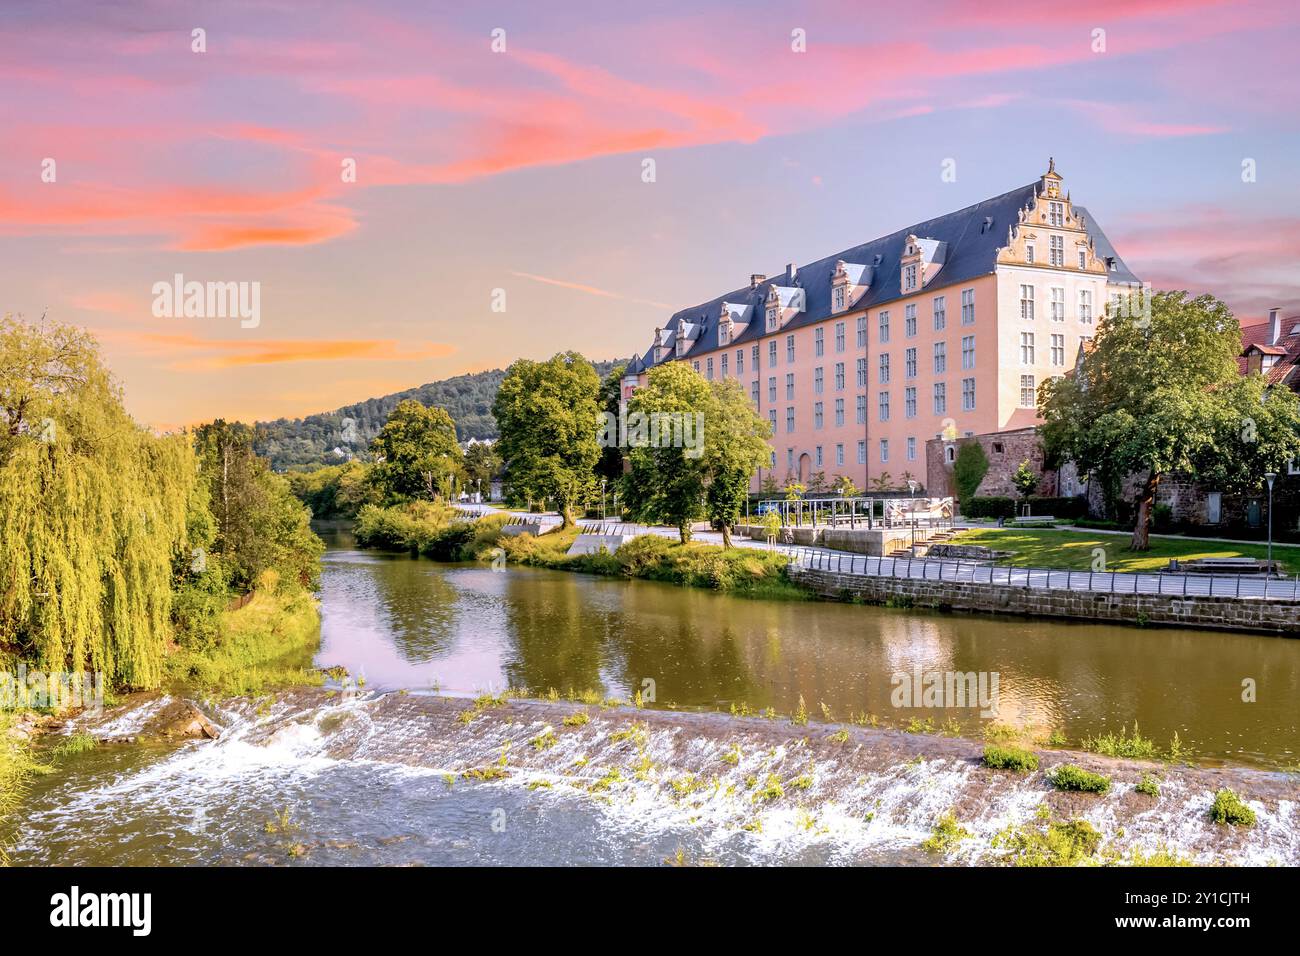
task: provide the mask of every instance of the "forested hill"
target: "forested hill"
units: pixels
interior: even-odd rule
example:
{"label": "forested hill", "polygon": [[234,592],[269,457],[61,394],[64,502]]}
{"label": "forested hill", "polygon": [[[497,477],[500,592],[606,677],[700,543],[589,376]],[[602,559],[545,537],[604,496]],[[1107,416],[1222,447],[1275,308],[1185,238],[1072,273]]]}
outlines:
{"label": "forested hill", "polygon": [[[402,400],[413,398],[425,405],[444,407],[455,421],[459,440],[497,438],[497,426],[490,410],[506,371],[501,368],[446,379],[326,412],[296,419],[283,419],[255,424],[255,452],[270,460],[274,469],[283,470],[302,465],[334,464],[365,452],[393,409]],[[594,362],[594,367],[602,379],[618,362]]]}

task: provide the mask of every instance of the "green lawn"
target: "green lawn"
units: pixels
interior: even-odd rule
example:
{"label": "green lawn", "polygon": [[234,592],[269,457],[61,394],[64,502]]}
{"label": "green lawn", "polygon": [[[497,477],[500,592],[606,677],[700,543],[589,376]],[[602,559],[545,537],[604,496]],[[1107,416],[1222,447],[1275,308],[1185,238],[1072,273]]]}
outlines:
{"label": "green lawn", "polygon": [[[1106,571],[1157,571],[1165,568],[1171,558],[1186,559],[1214,557],[1239,557],[1266,558],[1267,544],[1239,544],[1152,537],[1148,552],[1129,551],[1129,536],[1091,532],[1038,529],[1007,529],[985,528],[963,532],[952,539],[955,544],[983,545],[997,550],[1014,552],[1010,563],[1019,566],[1088,570],[1093,567],[1094,549],[1104,548]],[[1289,574],[1300,573],[1300,547],[1274,543],[1273,557],[1282,563]]]}

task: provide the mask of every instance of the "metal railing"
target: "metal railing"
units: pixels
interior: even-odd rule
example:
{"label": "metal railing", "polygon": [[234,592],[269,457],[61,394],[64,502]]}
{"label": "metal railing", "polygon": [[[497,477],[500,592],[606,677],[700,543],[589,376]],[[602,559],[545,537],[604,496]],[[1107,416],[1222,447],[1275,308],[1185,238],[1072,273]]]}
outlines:
{"label": "metal railing", "polygon": [[1042,589],[1115,594],[1145,594],[1181,597],[1261,598],[1279,600],[1300,600],[1300,577],[1289,580],[1236,574],[1169,574],[1148,572],[1085,571],[1001,565],[989,562],[914,558],[882,558],[809,548],[781,546],[777,549],[790,556],[793,564],[811,569],[853,575],[995,585],[1028,589]]}

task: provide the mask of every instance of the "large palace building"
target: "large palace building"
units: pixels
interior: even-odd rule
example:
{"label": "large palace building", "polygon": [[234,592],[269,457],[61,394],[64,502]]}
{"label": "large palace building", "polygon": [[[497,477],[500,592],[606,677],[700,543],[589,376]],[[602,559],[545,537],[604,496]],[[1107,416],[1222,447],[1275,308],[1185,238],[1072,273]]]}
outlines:
{"label": "large palace building", "polygon": [[[1052,162],[1035,183],[796,268],[793,264],[775,278],[755,273],[745,287],[676,313],[656,332],[650,348],[631,362],[623,380],[623,397],[630,397],[654,366],[670,361],[688,361],[703,377],[736,379],[772,426],[770,474],[780,484],[822,473],[828,482],[843,474],[860,487],[903,487],[908,476],[925,482],[925,441],[1022,428],[1037,423],[1036,390],[1043,380],[1072,368],[1082,341],[1089,339],[1106,305],[1139,284],[1086,210],[1074,204]],[[761,470],[754,480],[755,489],[769,473]]]}

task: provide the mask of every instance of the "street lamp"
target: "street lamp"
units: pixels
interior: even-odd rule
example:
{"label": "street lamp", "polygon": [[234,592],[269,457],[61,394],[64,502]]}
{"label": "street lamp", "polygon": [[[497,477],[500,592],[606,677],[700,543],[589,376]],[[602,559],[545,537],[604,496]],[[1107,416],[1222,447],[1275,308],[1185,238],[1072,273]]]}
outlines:
{"label": "street lamp", "polygon": [[1272,557],[1272,511],[1273,491],[1274,481],[1277,476],[1275,472],[1269,472],[1265,473],[1268,489],[1268,519],[1267,576],[1271,577],[1273,572]]}
{"label": "street lamp", "polygon": [[908,478],[907,483],[909,490],[909,509],[911,521],[911,543],[914,549],[915,543],[916,522],[915,509],[915,494],[917,486],[917,481]]}
{"label": "street lamp", "polygon": [[607,515],[606,510],[606,489],[607,479],[603,476],[601,480],[602,500],[602,521],[605,521]]}

